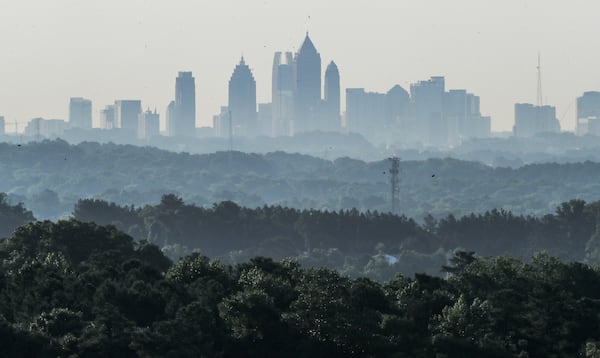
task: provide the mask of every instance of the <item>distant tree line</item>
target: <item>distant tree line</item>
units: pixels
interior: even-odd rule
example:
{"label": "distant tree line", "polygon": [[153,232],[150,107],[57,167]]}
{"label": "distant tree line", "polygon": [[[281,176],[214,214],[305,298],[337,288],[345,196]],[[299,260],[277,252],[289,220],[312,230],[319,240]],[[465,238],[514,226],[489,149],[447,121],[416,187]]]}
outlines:
{"label": "distant tree line", "polygon": [[[350,210],[387,212],[391,210],[389,195],[389,162],[383,152],[377,161],[368,162],[346,157],[327,159],[281,152],[258,154],[238,152],[218,152],[207,154],[176,153],[149,147],[85,142],[75,145],[58,140],[31,143],[20,145],[0,143],[0,192],[7,192],[13,202],[23,202],[40,220],[66,218],[79,198],[100,198],[117,204],[142,206],[157,203],[165,193],[175,193],[189,203],[205,206],[229,200],[247,207],[277,206],[328,211]],[[517,168],[488,166],[478,162],[448,158],[428,159],[417,152],[400,156],[400,213],[419,219],[429,213],[439,220],[451,213],[460,216],[502,208],[513,213],[541,216],[553,212],[555,207],[574,197],[589,201],[598,200],[598,185],[596,178],[600,177],[600,163],[587,161],[585,157],[577,157],[577,163],[550,163],[555,157],[544,157],[544,163],[524,165]]]}

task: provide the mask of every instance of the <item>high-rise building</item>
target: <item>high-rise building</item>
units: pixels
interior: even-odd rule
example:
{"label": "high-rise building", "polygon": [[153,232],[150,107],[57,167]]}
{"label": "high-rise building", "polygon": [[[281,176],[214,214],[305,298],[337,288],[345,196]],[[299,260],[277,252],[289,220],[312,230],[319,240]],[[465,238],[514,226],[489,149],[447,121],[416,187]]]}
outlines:
{"label": "high-rise building", "polygon": [[174,136],[175,132],[174,128],[175,124],[174,123],[176,119],[176,110],[175,101],[171,101],[167,107],[166,112],[166,118],[165,122],[166,128],[166,134],[169,136]]}
{"label": "high-rise building", "polygon": [[229,88],[228,105],[235,136],[253,136],[260,132],[257,126],[257,111],[256,88],[256,83],[251,71],[242,57],[239,63],[235,68],[229,82]]}
{"label": "high-rise building", "polygon": [[411,85],[410,89],[412,102],[416,124],[416,134],[418,138],[422,138],[423,142],[433,145],[445,145],[447,140],[447,129],[443,120],[443,107],[445,87],[445,81],[444,77],[431,77],[428,81],[422,81]]}
{"label": "high-rise building", "polygon": [[115,121],[115,106],[113,105],[107,105],[105,108],[100,111],[100,128],[105,129],[111,129],[116,128]]}
{"label": "high-rise building", "polygon": [[117,100],[114,105],[115,123],[115,128],[119,128],[127,130],[137,134],[138,126],[138,122],[139,116],[142,112],[141,101],[139,100]]}
{"label": "high-rise building", "polygon": [[73,128],[92,129],[92,103],[90,100],[79,97],[70,97],[69,112],[69,125]]}
{"label": "high-rise building", "polygon": [[5,135],[5,118],[2,116],[0,116],[0,134],[1,136]]}
{"label": "high-rise building", "polygon": [[175,115],[173,120],[170,120],[169,134],[173,136],[191,136],[195,134],[196,120],[195,82],[192,72],[179,72],[176,79],[175,102]]}
{"label": "high-rise building", "polygon": [[280,52],[276,52],[274,56],[272,71],[272,128],[271,132],[272,136],[289,136],[293,135],[294,105],[294,91],[295,87],[294,74],[294,60],[291,52],[286,52],[284,55]]}
{"label": "high-rise building", "polygon": [[339,131],[341,126],[341,116],[340,81],[340,77],[337,65],[332,60],[325,70],[324,87],[324,97],[322,109],[322,116],[321,121],[318,126],[318,129],[329,131]]}
{"label": "high-rise building", "polygon": [[547,105],[540,106],[524,103],[515,104],[515,124],[513,130],[514,136],[525,137],[530,137],[540,133],[555,133],[560,132],[560,125],[558,120],[556,117],[556,111],[555,107]]}
{"label": "high-rise building", "polygon": [[578,135],[591,134],[590,127],[595,127],[594,123],[590,126],[590,122],[596,122],[600,117],[600,92],[593,91],[583,92],[583,95],[577,98],[577,115],[576,132]]}
{"label": "high-rise building", "polygon": [[396,141],[402,141],[407,142],[414,138],[415,132],[415,124],[413,119],[412,121],[411,110],[410,96],[406,90],[399,85],[395,85],[385,94],[385,120],[384,127],[381,131],[383,140],[384,138],[387,144]]}
{"label": "high-rise building", "polygon": [[156,110],[156,108],[153,112],[148,109],[140,115],[138,123],[138,137],[142,139],[149,139],[160,134],[160,117]]}
{"label": "high-rise building", "polygon": [[294,108],[295,112],[294,127],[296,133],[304,132],[313,130],[317,128],[316,122],[318,118],[318,113],[321,100],[321,58],[310,38],[307,32],[303,43],[295,57],[295,93]]}
{"label": "high-rise building", "polygon": [[361,134],[371,141],[378,141],[380,135],[382,131],[385,121],[385,93],[367,92],[362,88],[348,88],[346,91],[346,129],[351,132]]}
{"label": "high-rise building", "polygon": [[484,138],[490,136],[491,128],[491,121],[489,117],[482,117],[480,111],[480,98],[462,89],[450,90],[444,94],[444,119],[448,133],[448,144],[454,145],[459,143],[464,140],[474,138]]}

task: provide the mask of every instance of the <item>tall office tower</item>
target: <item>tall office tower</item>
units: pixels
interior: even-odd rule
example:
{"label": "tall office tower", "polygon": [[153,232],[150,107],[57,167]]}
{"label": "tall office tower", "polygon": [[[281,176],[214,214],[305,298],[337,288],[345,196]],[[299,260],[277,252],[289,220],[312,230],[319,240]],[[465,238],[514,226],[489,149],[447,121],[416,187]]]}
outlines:
{"label": "tall office tower", "polygon": [[257,111],[256,88],[256,83],[251,71],[242,57],[239,63],[235,68],[229,82],[229,86],[228,105],[235,135],[238,136],[253,136],[260,132],[257,127]]}
{"label": "tall office tower", "polygon": [[116,127],[115,124],[115,106],[113,105],[107,105],[105,108],[100,111],[100,128],[105,129],[112,129]]}
{"label": "tall office tower", "polygon": [[176,79],[175,102],[175,114],[174,119],[170,121],[169,134],[173,136],[186,136],[195,135],[196,119],[195,85],[195,80],[191,72],[179,72]]}
{"label": "tall office tower", "polygon": [[[576,134],[580,135],[591,134],[599,135],[600,133],[593,133],[589,129],[589,122],[597,122],[600,118],[600,92],[593,91],[583,92],[583,95],[577,98],[577,111]],[[591,128],[595,127],[593,123],[592,124]]]}
{"label": "tall office tower", "polygon": [[72,128],[92,129],[92,103],[90,100],[79,97],[70,98],[69,111],[69,123]]}
{"label": "tall office tower", "polygon": [[6,135],[5,134],[5,118],[2,116],[0,116],[0,136]]}
{"label": "tall office tower", "polygon": [[138,137],[141,139],[149,139],[160,134],[160,117],[155,108],[153,113],[149,108],[146,112],[141,113],[139,118],[138,125]]}
{"label": "tall office tower", "polygon": [[391,143],[397,141],[409,142],[415,135],[415,124],[410,112],[410,97],[407,91],[399,85],[394,85],[385,95],[385,121],[384,126],[381,130],[382,135],[385,139],[386,143]]}
{"label": "tall office tower", "polygon": [[166,110],[166,118],[165,122],[166,132],[167,136],[173,136],[175,135],[174,128],[174,123],[176,119],[175,105],[175,101],[171,101],[167,107]]}
{"label": "tall office tower", "polygon": [[137,133],[138,127],[138,122],[139,116],[142,112],[141,101],[139,100],[117,100],[114,105],[115,115],[115,128],[119,128],[127,130],[134,133]]}
{"label": "tall office tower", "polygon": [[448,144],[453,145],[459,144],[464,140],[475,138],[484,138],[490,136],[491,128],[490,117],[481,117],[480,108],[480,98],[462,89],[450,90],[444,94],[444,119],[448,132]]}
{"label": "tall office tower", "polygon": [[560,132],[560,125],[556,115],[555,107],[547,105],[540,106],[524,103],[515,104],[515,124],[513,130],[514,135],[520,137],[530,137],[540,133],[555,133]]}
{"label": "tall office tower", "polygon": [[321,58],[307,33],[303,43],[299,51],[295,57],[295,94],[294,107],[295,111],[294,126],[294,132],[297,133],[315,130],[321,98]]}
{"label": "tall office tower", "polygon": [[332,60],[325,71],[324,86],[324,99],[322,109],[322,118],[317,129],[329,131],[339,131],[341,126],[341,118],[340,116],[341,112],[340,89],[340,77],[337,65]]}
{"label": "tall office tower", "polygon": [[373,143],[377,143],[381,142],[381,133],[383,129],[385,121],[385,94],[371,92],[367,92],[362,88],[348,88],[346,91],[346,127],[348,131],[361,134]]}
{"label": "tall office tower", "polygon": [[444,77],[431,77],[430,80],[422,81],[411,85],[410,89],[412,102],[417,128],[417,135],[424,143],[432,145],[443,145],[447,144],[447,129],[443,120],[443,101],[445,89],[445,82]]}
{"label": "tall office tower", "polygon": [[88,99],[83,98],[79,97],[71,97],[71,99],[69,102],[69,125],[73,128],[92,129],[92,102]]}
{"label": "tall office tower", "polygon": [[293,127],[294,113],[294,90],[295,86],[294,77],[294,62],[292,53],[287,51],[284,55],[280,52],[276,52],[274,56],[272,71],[272,136],[289,136],[293,135],[294,125]]}

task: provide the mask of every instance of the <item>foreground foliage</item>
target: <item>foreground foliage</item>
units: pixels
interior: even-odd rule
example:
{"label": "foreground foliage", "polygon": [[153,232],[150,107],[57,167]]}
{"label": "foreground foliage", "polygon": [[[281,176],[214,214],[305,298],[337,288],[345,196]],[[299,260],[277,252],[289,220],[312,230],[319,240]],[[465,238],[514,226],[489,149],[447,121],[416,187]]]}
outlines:
{"label": "foreground foliage", "polygon": [[529,262],[503,257],[485,259],[468,252],[458,252],[445,268],[449,276],[445,279],[419,274],[412,279],[399,275],[382,284],[365,278],[349,279],[328,268],[301,269],[295,261],[278,262],[258,257],[240,265],[226,266],[198,254],[190,255],[173,264],[155,246],[132,239],[114,228],[74,221],[36,222],[18,228],[11,237],[0,242],[0,356],[163,357],[273,357],[288,356],[449,357],[597,357],[600,334],[600,270],[581,263],[564,263],[547,255],[537,255]]}

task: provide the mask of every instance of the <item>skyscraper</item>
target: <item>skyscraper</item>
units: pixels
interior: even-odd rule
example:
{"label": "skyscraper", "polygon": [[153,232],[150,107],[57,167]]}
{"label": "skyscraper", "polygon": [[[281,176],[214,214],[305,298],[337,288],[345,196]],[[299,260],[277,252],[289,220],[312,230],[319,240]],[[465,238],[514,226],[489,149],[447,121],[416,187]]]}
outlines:
{"label": "skyscraper", "polygon": [[137,134],[138,126],[138,122],[139,116],[142,112],[141,101],[139,100],[117,100],[114,105],[115,117],[115,128],[119,128],[127,130]]}
{"label": "skyscraper", "polygon": [[577,98],[577,113],[576,132],[578,135],[582,135],[590,133],[589,128],[589,121],[594,122],[600,119],[600,92],[593,91],[583,92],[583,95]]}
{"label": "skyscraper", "polygon": [[191,72],[179,72],[176,79],[175,102],[175,118],[170,122],[169,134],[177,136],[186,136],[195,135],[196,108],[195,95],[195,80]]}
{"label": "skyscraper", "polygon": [[100,111],[100,128],[105,129],[111,129],[116,128],[115,119],[115,106],[113,105],[109,105]]}
{"label": "skyscraper", "polygon": [[284,56],[281,52],[276,52],[274,56],[272,71],[272,136],[291,136],[293,132],[294,106],[294,91],[295,87],[294,76],[294,62],[292,52],[286,52]]}
{"label": "skyscraper", "polygon": [[147,111],[143,112],[140,116],[138,123],[138,137],[142,139],[149,139],[160,134],[160,119],[159,115],[155,109],[153,113],[149,108]]}
{"label": "skyscraper", "polygon": [[295,94],[294,107],[295,111],[294,130],[297,133],[308,131],[316,129],[316,122],[318,115],[318,111],[321,99],[321,58],[310,38],[307,32],[303,43],[295,57]]}
{"label": "skyscraper", "polygon": [[324,88],[324,99],[322,109],[322,123],[319,123],[319,129],[330,131],[339,131],[341,125],[340,118],[341,111],[340,90],[340,77],[337,65],[332,60],[325,71]]}
{"label": "skyscraper", "polygon": [[385,121],[385,94],[374,92],[367,92],[362,88],[346,88],[346,128],[351,132],[358,133],[364,136],[372,142],[377,141],[382,131],[383,125]]}
{"label": "skyscraper", "polygon": [[445,81],[444,77],[431,77],[430,80],[419,82],[410,86],[411,97],[415,116],[417,137],[422,139],[426,144],[441,145],[445,145],[447,141],[447,129],[443,120],[443,104],[445,89]]}
{"label": "skyscraper", "polygon": [[90,100],[79,97],[70,98],[69,111],[69,123],[72,128],[92,129],[92,103]]}
{"label": "skyscraper", "polygon": [[166,134],[169,136],[174,136],[175,134],[175,125],[174,123],[176,119],[175,102],[176,101],[171,101],[167,107],[166,112],[166,122],[165,120],[166,128]]}
{"label": "skyscraper", "polygon": [[0,116],[0,136],[6,135],[5,134],[5,120],[3,116]]}
{"label": "skyscraper", "polygon": [[239,63],[235,68],[229,82],[229,87],[228,106],[232,122],[234,134],[240,136],[253,136],[260,132],[257,126],[257,114],[256,83],[251,71],[242,57]]}

